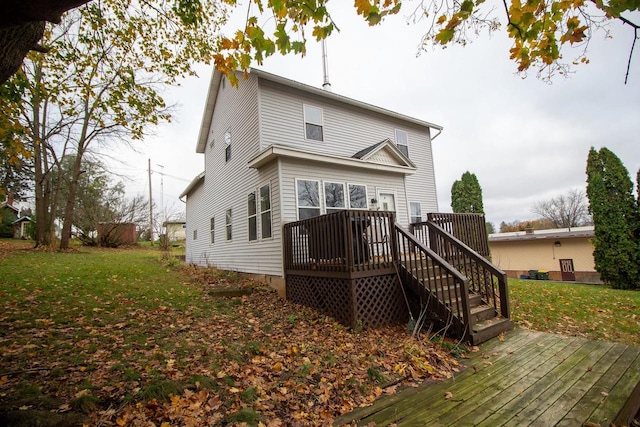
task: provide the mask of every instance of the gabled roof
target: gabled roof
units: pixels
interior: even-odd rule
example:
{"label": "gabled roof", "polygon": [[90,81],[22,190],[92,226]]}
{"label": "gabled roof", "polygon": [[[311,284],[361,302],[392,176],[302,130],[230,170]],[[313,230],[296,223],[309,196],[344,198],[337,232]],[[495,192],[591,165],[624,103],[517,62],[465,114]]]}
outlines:
{"label": "gabled roof", "polygon": [[18,224],[24,222],[29,222],[31,221],[31,217],[29,216],[23,216],[15,220],[12,224]]}
{"label": "gabled roof", "polygon": [[3,202],[0,206],[0,208],[8,208],[16,212],[16,215],[19,211],[19,209],[12,205],[10,205],[5,202]]}
{"label": "gabled roof", "polygon": [[275,145],[271,145],[250,159],[248,163],[249,167],[258,169],[280,157],[285,158],[291,158],[314,162],[328,163],[334,165],[341,165],[350,167],[367,169],[371,170],[396,173],[408,175],[415,173],[416,167],[400,153],[407,160],[402,164],[398,163],[380,162],[373,161],[352,157],[345,157],[314,152],[285,146]]}
{"label": "gabled roof", "polygon": [[[345,104],[371,111],[411,123],[419,126],[431,128],[442,131],[442,126],[408,116],[366,103],[315,87],[311,86],[257,69],[251,68],[248,73],[256,75],[262,79],[274,82],[293,88]],[[214,68],[211,78],[206,102],[196,148],[196,152],[203,153],[206,147],[209,129],[216,105],[218,91],[222,78],[222,73]],[[242,84],[242,78],[239,83]]]}
{"label": "gabled roof", "polygon": [[392,164],[400,166],[416,167],[414,163],[388,138],[380,142],[362,150],[353,155],[352,158],[360,159],[365,161],[377,163]]}

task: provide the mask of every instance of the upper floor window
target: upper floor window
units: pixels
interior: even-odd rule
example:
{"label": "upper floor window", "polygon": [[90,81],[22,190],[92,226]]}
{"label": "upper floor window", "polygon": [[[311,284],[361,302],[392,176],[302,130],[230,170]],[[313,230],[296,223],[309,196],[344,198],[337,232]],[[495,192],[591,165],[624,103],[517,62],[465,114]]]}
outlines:
{"label": "upper floor window", "polygon": [[314,140],[319,141],[324,141],[323,134],[323,110],[319,108],[308,105],[304,105],[305,136],[306,139]]}
{"label": "upper floor window", "polygon": [[226,162],[230,161],[231,157],[231,132],[232,131],[228,130],[225,133],[224,138],[226,147],[225,150],[225,158]]}
{"label": "upper floor window", "polygon": [[215,242],[215,219],[216,218],[212,217],[210,219],[210,240],[211,244],[214,244]]}
{"label": "upper floor window", "polygon": [[367,194],[365,185],[353,184],[348,184],[349,190],[349,205],[351,209],[367,209]]}
{"label": "upper floor window", "polygon": [[298,219],[301,220],[321,215],[320,197],[319,186],[319,181],[313,180],[304,180],[300,179],[296,181],[297,204],[298,212]]}
{"label": "upper floor window", "polygon": [[272,237],[271,209],[270,192],[270,185],[268,184],[261,187],[259,191],[260,198],[261,226],[261,234],[262,238],[268,238]]}
{"label": "upper floor window", "polygon": [[248,227],[249,241],[253,241],[257,240],[257,220],[256,197],[256,192],[251,192],[248,196],[247,202],[248,222]]}
{"label": "upper floor window", "polygon": [[342,183],[324,182],[324,190],[326,213],[333,213],[346,208],[345,201],[345,185]]}
{"label": "upper floor window", "polygon": [[395,133],[395,139],[397,146],[407,157],[409,156],[408,151],[408,135],[406,131],[398,130],[396,128]]}

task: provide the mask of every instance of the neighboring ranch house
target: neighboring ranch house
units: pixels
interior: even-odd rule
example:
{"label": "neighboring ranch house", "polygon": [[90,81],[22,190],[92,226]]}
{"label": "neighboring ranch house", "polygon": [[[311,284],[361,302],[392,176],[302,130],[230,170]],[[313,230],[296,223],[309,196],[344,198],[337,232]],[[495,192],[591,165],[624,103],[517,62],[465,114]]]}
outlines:
{"label": "neighboring ranch house", "polygon": [[186,198],[186,262],[202,265],[212,265],[220,268],[279,277],[284,276],[281,238],[282,224],[344,209],[395,211],[399,223],[406,227],[411,222],[421,221],[427,212],[438,212],[431,142],[442,130],[441,126],[397,113],[252,68],[246,80],[240,76],[239,88],[233,87],[217,69],[212,76],[196,149],[204,155],[205,170],[190,183],[181,196]]}
{"label": "neighboring ranch house", "polygon": [[523,275],[529,275],[529,270],[535,270],[547,272],[550,280],[561,281],[573,281],[587,283],[601,283],[600,277],[595,268],[592,239],[594,238],[594,227],[590,226],[560,229],[538,230],[493,234],[489,236],[489,242],[492,262],[511,277],[517,278]]}

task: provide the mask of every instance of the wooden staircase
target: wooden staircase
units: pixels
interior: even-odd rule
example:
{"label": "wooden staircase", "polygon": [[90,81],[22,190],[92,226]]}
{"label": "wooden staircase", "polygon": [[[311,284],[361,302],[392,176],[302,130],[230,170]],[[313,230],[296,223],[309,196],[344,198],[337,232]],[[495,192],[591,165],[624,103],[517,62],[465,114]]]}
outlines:
{"label": "wooden staircase", "polygon": [[430,247],[426,246],[419,238],[396,225],[396,237],[399,250],[398,257],[398,274],[404,286],[419,302],[420,307],[425,308],[436,316],[454,336],[476,345],[497,336],[502,332],[513,329],[513,323],[510,318],[507,289],[506,275],[473,250],[435,224],[427,225],[435,228],[431,235],[431,245],[439,249],[440,254]]}

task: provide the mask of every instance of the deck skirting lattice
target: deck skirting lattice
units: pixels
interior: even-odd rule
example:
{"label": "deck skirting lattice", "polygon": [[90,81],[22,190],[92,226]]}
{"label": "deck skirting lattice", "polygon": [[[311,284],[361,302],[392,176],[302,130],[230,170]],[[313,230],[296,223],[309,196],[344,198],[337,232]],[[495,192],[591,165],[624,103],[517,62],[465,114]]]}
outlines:
{"label": "deck skirting lattice", "polygon": [[287,275],[287,300],[310,307],[334,318],[345,326],[352,327],[377,327],[406,321],[408,313],[397,276],[393,274],[372,276],[356,278],[335,278],[295,275]]}

